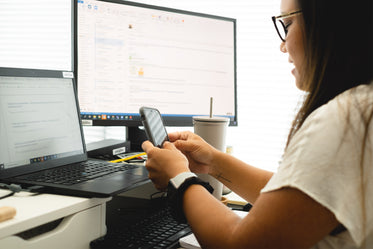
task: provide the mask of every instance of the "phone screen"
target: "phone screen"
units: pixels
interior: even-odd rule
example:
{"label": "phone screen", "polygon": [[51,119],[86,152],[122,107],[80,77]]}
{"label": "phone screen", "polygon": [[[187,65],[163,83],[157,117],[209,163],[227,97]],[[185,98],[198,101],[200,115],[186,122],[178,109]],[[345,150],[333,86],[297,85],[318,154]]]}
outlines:
{"label": "phone screen", "polygon": [[161,148],[164,142],[169,140],[167,132],[165,127],[160,113],[157,109],[148,107],[141,107],[140,110],[141,119],[145,129],[148,138],[153,144],[153,145]]}

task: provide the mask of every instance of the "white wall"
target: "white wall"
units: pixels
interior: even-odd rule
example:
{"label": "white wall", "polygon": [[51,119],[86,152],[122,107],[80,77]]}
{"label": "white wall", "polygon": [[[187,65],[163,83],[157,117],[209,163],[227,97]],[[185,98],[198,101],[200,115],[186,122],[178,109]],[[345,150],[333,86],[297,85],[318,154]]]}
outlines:
{"label": "white wall", "polygon": [[[294,79],[290,72],[292,67],[287,60],[287,55],[279,52],[280,40],[274,28],[271,17],[280,13],[279,6],[280,0],[253,1],[247,0],[147,0],[137,0],[137,2],[217,15],[235,18],[237,19],[237,78],[238,100],[238,127],[229,127],[227,139],[227,145],[233,146],[233,151],[235,156],[255,166],[269,170],[275,171],[282,154],[290,124],[295,113],[296,106],[301,94],[296,88]],[[124,138],[125,134],[123,128],[117,127],[85,127],[85,133],[87,142],[108,138]],[[169,131],[191,129],[193,128],[182,128],[168,127]]]}

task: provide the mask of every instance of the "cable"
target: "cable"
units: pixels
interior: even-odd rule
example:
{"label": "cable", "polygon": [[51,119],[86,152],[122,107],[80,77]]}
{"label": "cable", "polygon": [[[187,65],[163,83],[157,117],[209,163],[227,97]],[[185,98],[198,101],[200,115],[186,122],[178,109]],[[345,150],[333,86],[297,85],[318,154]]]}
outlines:
{"label": "cable", "polygon": [[0,183],[0,188],[7,189],[11,191],[12,191],[12,192],[0,197],[0,199],[2,199],[12,196],[16,193],[21,191],[22,189],[20,185],[12,184],[9,185],[7,184]]}
{"label": "cable", "polygon": [[10,193],[0,197],[0,199],[3,199],[12,196],[16,193],[23,191],[28,192],[34,192],[35,194],[36,195],[41,193],[41,190],[44,188],[41,186],[32,186],[25,189],[23,189],[20,185],[16,184],[8,184],[0,183],[0,188],[7,189],[13,192]]}
{"label": "cable", "polygon": [[138,157],[146,155],[146,153],[144,152],[142,153],[141,153],[127,157],[120,159],[110,161],[108,162],[114,163],[127,161]]}
{"label": "cable", "polygon": [[[164,198],[166,196],[166,192],[160,191],[153,193],[150,195],[150,198],[151,200],[157,198]],[[158,197],[154,197],[157,195],[161,195]]]}
{"label": "cable", "polygon": [[2,199],[4,199],[8,197],[12,196],[16,193],[14,192],[12,192],[10,193],[0,197],[0,201]]}
{"label": "cable", "polygon": [[20,185],[14,184],[9,184],[11,185],[0,183],[0,188],[7,189],[15,193],[22,191],[22,187]]}

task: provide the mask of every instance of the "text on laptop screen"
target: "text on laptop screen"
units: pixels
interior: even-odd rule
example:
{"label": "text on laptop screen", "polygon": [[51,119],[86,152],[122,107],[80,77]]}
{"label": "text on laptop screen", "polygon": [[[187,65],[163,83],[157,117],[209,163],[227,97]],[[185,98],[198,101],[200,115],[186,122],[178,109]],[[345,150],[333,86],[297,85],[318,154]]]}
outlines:
{"label": "text on laptop screen", "polygon": [[17,166],[30,164],[64,157],[84,153],[80,130],[78,113],[74,93],[73,79],[57,78],[11,77],[5,76],[0,76],[0,168],[9,168]]}

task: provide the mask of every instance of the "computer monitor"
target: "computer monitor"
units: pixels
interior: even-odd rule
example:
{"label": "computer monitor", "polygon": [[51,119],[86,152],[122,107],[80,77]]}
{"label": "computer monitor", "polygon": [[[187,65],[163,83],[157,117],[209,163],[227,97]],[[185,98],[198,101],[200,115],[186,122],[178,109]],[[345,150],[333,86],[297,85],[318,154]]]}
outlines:
{"label": "computer monitor", "polygon": [[76,68],[78,92],[83,125],[115,126],[120,125],[131,127],[142,126],[138,111],[141,106],[155,107],[161,111],[166,126],[193,126],[192,116],[209,115],[211,96],[213,100],[213,115],[230,118],[230,125],[237,125],[236,66],[236,19],[125,1],[110,0],[77,0],[76,26]]}

